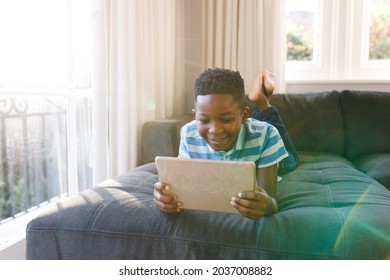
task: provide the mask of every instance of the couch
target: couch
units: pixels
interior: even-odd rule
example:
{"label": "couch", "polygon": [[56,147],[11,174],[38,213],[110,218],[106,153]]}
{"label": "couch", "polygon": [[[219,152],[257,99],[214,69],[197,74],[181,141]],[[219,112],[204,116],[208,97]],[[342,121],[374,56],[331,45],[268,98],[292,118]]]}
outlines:
{"label": "couch", "polygon": [[298,151],[300,160],[297,169],[283,176],[278,185],[276,197],[279,203],[279,212],[256,221],[234,214],[184,210],[177,214],[166,214],[156,209],[153,200],[153,184],[159,180],[153,159],[158,155],[177,156],[179,141],[179,128],[191,118],[190,114],[174,119],[153,121],[145,124],[143,134],[143,165],[71,197],[62,199],[41,215],[28,224],[26,236],[26,259],[306,259],[390,259],[390,93],[346,90],[296,94],[275,94],[271,101],[279,111]]}

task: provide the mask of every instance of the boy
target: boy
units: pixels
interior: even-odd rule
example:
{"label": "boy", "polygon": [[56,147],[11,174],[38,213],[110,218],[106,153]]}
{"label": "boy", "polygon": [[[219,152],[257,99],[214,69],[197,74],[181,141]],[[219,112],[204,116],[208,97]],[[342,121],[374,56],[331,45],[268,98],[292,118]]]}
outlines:
{"label": "boy", "polygon": [[[242,160],[255,162],[257,169],[258,187],[253,191],[244,191],[231,198],[231,203],[243,216],[256,220],[264,216],[278,212],[278,205],[274,197],[276,192],[277,178],[277,163],[289,156],[277,129],[268,123],[249,118],[249,107],[246,106],[243,80],[238,72],[218,68],[205,70],[195,82],[194,97],[194,108],[193,113],[195,120],[185,125],[181,130],[181,137],[179,157],[231,160]],[[174,197],[163,193],[170,187],[159,182],[157,182],[155,186],[154,195],[155,204],[160,210],[169,213],[178,212],[182,203]],[[266,109],[265,105],[269,104],[263,89],[263,79],[265,88],[271,81],[264,79],[264,75],[259,75],[255,80],[254,86],[248,97],[262,110]]]}

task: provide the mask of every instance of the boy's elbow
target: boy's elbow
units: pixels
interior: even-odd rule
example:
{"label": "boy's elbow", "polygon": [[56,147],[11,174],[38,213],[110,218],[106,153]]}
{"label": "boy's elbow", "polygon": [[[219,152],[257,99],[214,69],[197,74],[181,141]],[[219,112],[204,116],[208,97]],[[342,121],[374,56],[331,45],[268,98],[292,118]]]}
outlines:
{"label": "boy's elbow", "polygon": [[298,157],[297,155],[293,155],[289,153],[289,156],[281,161],[278,166],[278,175],[283,175],[292,171],[296,169],[298,165]]}

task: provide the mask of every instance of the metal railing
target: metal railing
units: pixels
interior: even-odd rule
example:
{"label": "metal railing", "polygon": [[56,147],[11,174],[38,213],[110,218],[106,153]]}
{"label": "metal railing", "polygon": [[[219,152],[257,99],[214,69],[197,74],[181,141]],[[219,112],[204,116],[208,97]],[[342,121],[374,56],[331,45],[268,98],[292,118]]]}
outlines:
{"label": "metal railing", "polygon": [[0,223],[13,218],[22,213],[28,212],[30,208],[35,207],[67,192],[67,168],[67,122],[66,97],[60,96],[16,96],[0,96],[0,217]]}

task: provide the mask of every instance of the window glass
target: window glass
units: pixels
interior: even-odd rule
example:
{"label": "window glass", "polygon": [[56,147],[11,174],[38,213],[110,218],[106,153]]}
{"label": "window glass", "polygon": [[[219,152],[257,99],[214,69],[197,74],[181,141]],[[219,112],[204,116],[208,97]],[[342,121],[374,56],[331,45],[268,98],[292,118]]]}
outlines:
{"label": "window glass", "polygon": [[311,61],[314,59],[316,43],[315,39],[317,31],[318,6],[318,0],[286,0],[286,22],[287,44],[287,61]]}
{"label": "window glass", "polygon": [[92,178],[91,157],[91,109],[90,48],[90,1],[50,0],[14,0],[12,1],[0,1],[0,127],[0,225],[39,207],[71,192],[71,187],[81,191],[91,185]]}
{"label": "window glass", "polygon": [[0,1],[0,34],[1,38],[0,51],[0,88],[15,89],[38,87],[42,88],[59,89],[68,88],[70,80],[75,87],[84,87],[89,84],[89,44],[89,19],[88,1],[46,0],[13,0],[13,1]]}
{"label": "window glass", "polygon": [[370,14],[370,29],[369,56],[370,60],[390,59],[390,0],[369,0]]}

